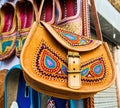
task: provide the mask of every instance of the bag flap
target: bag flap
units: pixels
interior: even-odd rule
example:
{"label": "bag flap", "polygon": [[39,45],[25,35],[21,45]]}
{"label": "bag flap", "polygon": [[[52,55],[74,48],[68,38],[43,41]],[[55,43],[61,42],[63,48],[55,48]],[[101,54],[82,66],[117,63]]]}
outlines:
{"label": "bag flap", "polygon": [[83,36],[81,36],[77,34],[76,34],[64,29],[57,26],[52,25],[52,26],[42,21],[41,22],[41,23],[49,32],[60,44],[69,50],[77,51],[81,52],[88,51],[92,50],[96,48],[102,44],[102,41],[96,40],[91,39]]}

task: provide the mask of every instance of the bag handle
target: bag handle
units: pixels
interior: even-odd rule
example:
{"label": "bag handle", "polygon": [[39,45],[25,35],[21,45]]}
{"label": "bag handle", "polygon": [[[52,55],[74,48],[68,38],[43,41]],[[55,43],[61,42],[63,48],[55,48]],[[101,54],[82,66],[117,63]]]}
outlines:
{"label": "bag handle", "polygon": [[40,18],[42,11],[44,3],[45,0],[41,0],[41,2],[38,13],[37,18],[36,17],[37,22],[40,22]]}
{"label": "bag handle", "polygon": [[43,6],[44,4],[44,0],[41,0],[41,2],[39,8],[40,9],[38,9],[36,0],[34,0],[32,1],[35,13],[36,20],[35,21],[39,23],[40,23],[40,18],[42,11]]}
{"label": "bag handle", "polygon": [[94,0],[90,0],[91,4],[91,8],[94,20],[93,19],[95,27],[98,40],[104,41],[103,40],[103,39],[102,35],[99,21],[98,16],[96,9]]}

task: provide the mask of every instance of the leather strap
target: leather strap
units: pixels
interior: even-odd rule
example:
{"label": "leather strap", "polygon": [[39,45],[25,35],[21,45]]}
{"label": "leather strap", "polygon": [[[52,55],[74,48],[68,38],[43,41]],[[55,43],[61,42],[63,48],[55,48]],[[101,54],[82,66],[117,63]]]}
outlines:
{"label": "leather strap", "polygon": [[93,14],[94,21],[93,19],[95,27],[96,31],[96,32],[98,39],[99,40],[103,41],[101,30],[99,21],[96,9],[95,5],[94,0],[90,0],[91,4],[92,16]]}
{"label": "leather strap", "polygon": [[68,87],[72,88],[73,89],[79,89],[81,86],[81,81],[80,66],[80,57],[79,52],[68,51]]}
{"label": "leather strap", "polygon": [[42,0],[40,5],[39,10],[37,21],[40,22],[40,19],[43,7],[44,3],[45,0]]}
{"label": "leather strap", "polygon": [[38,11],[37,5],[36,2],[37,4],[36,0],[35,1],[31,0],[33,4],[34,9],[36,18],[36,22],[40,23],[38,22],[40,22],[40,18],[43,7],[44,3],[44,0],[41,0],[40,6]]}

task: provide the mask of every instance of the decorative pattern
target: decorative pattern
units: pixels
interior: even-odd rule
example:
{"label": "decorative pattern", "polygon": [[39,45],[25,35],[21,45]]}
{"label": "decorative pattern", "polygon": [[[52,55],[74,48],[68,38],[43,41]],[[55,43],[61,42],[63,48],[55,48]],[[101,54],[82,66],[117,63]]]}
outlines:
{"label": "decorative pattern", "polygon": [[8,48],[6,47],[10,47],[12,44],[12,40],[7,40],[9,41],[4,41],[2,44],[2,52],[6,52],[4,51]]}
{"label": "decorative pattern", "polygon": [[105,78],[106,74],[106,70],[104,61],[103,57],[99,57],[95,59],[90,61],[91,62],[88,62],[84,64],[82,64],[81,69],[82,81],[86,82],[90,81],[88,82],[99,82],[103,80]]}
{"label": "decorative pattern", "polygon": [[74,33],[81,35],[82,35],[82,28],[83,30],[82,23],[82,18],[77,19],[76,21],[76,19],[72,21],[69,21],[69,23],[65,23],[58,25],[60,27],[68,30],[73,32]]}
{"label": "decorative pattern", "polygon": [[45,108],[56,108],[54,100],[50,97],[47,103],[47,107]]}
{"label": "decorative pattern", "polygon": [[86,46],[94,43],[95,42],[91,39],[87,38],[83,36],[81,36],[79,35],[64,29],[56,26],[52,26],[57,33],[59,33],[60,38],[63,38],[66,42],[67,43],[73,46],[85,46],[86,44]]}
{"label": "decorative pattern", "polygon": [[54,80],[65,81],[67,78],[67,64],[62,58],[58,56],[56,52],[51,49],[44,43],[43,42],[41,47],[40,45],[40,50],[36,53],[34,62],[33,62],[34,64],[32,65],[36,67],[33,68],[35,68],[38,75],[41,75],[45,77],[46,78],[51,79],[49,80]]}
{"label": "decorative pattern", "polygon": [[24,32],[26,33],[20,33],[18,37],[17,35],[16,44],[16,55],[19,56],[20,56],[21,51],[23,47],[28,34],[28,32]]}
{"label": "decorative pattern", "polygon": [[[33,62],[33,67],[36,73],[40,76],[41,76],[46,79],[59,81],[59,82],[63,81],[61,82],[66,82],[67,80],[67,62],[62,59],[58,53],[51,49],[49,45],[47,45],[44,41],[42,44],[42,41],[40,45],[36,50],[36,51]],[[105,78],[106,74],[106,68],[105,66],[104,59],[101,55],[101,57],[95,58],[94,59],[81,64],[81,72],[80,72],[82,76],[82,82],[87,83],[97,83],[101,81]],[[39,52],[38,50],[39,48]]]}
{"label": "decorative pattern", "polygon": [[0,39],[0,57],[1,55],[0,60],[2,56],[6,56],[11,50],[13,50],[14,45],[15,46],[16,37],[16,33],[14,33],[8,36],[3,36],[5,37],[1,36]]}

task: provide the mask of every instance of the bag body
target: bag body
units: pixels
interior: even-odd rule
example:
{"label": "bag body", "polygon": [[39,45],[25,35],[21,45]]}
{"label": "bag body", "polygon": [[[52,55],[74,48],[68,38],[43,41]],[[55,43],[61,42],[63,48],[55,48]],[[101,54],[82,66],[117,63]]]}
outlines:
{"label": "bag body", "polygon": [[[59,27],[54,26],[50,26],[50,25],[42,21],[40,25],[36,22],[35,22],[32,27],[29,34],[22,51],[21,56],[21,64],[24,71],[24,76],[27,83],[36,90],[42,93],[52,96],[67,99],[75,99],[86,98],[94,95],[94,94],[111,86],[114,81],[115,77],[115,70],[113,61],[107,43],[97,40],[93,40],[89,38],[75,34]],[[74,52],[78,52],[80,55],[80,72],[76,73],[77,72],[69,73],[68,70],[68,50]],[[68,87],[69,83],[75,84],[77,80],[74,80],[74,77],[78,77],[76,76],[80,75],[79,79],[81,83],[81,87],[80,87],[76,89]],[[73,78],[73,80],[70,79]],[[71,80],[72,82],[69,81]]]}

